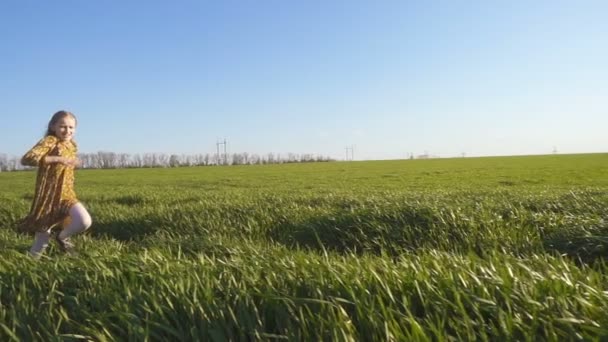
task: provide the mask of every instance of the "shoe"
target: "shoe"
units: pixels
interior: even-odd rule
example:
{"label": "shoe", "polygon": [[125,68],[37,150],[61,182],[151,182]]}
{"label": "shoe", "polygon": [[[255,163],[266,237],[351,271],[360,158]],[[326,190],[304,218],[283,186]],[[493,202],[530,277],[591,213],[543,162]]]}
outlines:
{"label": "shoe", "polygon": [[75,245],[67,238],[63,240],[59,238],[59,233],[55,235],[55,239],[61,251],[68,254],[75,254]]}

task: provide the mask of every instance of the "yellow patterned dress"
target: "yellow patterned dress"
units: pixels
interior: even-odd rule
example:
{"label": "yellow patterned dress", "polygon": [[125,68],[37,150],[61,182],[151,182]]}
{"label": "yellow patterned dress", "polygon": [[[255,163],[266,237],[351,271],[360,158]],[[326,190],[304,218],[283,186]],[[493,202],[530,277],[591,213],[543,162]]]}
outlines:
{"label": "yellow patterned dress", "polygon": [[51,135],[43,138],[29,151],[24,155],[21,161],[23,165],[34,166],[38,167],[34,199],[29,214],[20,224],[20,230],[31,233],[45,231],[69,219],[69,209],[78,202],[74,189],[74,167],[58,163],[44,163],[44,156],[59,156],[71,158],[76,158],[77,152],[77,145],[71,141],[62,141]]}

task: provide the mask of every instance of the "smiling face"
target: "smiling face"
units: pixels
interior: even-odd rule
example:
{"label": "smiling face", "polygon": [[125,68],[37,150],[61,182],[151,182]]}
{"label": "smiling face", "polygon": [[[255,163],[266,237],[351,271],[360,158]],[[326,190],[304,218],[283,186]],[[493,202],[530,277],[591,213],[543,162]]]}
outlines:
{"label": "smiling face", "polygon": [[74,135],[76,127],[76,123],[75,119],[71,116],[65,116],[58,120],[52,127],[53,132],[56,137],[63,141],[70,141]]}

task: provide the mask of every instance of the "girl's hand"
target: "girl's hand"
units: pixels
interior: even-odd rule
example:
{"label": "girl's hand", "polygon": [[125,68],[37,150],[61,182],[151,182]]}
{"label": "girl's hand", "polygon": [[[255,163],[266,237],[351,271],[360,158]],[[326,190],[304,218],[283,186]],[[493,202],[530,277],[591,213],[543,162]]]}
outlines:
{"label": "girl's hand", "polygon": [[56,163],[63,164],[63,165],[75,167],[80,166],[81,162],[78,158],[71,158],[59,156],[48,156],[46,157],[45,158],[45,162],[48,163]]}
{"label": "girl's hand", "polygon": [[67,161],[65,164],[66,165],[74,167],[78,167],[81,166],[81,162],[80,159],[76,158],[64,158],[68,160]]}
{"label": "girl's hand", "polygon": [[80,160],[77,158],[59,157],[60,159],[59,163],[60,163],[67,166],[76,167],[80,166]]}

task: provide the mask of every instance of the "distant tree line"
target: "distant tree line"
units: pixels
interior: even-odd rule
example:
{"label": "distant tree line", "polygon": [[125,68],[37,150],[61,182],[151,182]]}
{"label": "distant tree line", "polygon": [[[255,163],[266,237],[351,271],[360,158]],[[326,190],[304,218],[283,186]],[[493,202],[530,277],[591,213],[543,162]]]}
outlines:
{"label": "distant tree line", "polygon": [[[217,154],[204,154],[184,155],[155,153],[133,154],[106,152],[101,151],[96,153],[83,153],[78,155],[82,163],[81,168],[101,169],[122,168],[172,167],[205,166],[228,165],[252,165],[293,163],[316,162],[327,162],[335,160],[328,157],[314,154],[296,154],[292,153],[282,154],[269,153],[265,155],[251,154],[247,153]],[[11,171],[27,169],[30,168],[21,165],[21,157],[11,156],[0,152],[0,171]]]}

